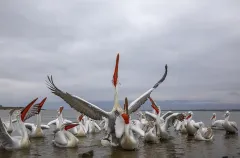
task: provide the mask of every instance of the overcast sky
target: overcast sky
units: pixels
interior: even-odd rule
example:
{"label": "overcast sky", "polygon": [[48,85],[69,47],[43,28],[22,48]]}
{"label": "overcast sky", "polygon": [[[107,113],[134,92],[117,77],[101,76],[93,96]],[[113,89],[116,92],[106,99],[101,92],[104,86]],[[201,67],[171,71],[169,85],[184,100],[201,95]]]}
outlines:
{"label": "overcast sky", "polygon": [[62,99],[55,96],[46,88],[45,81],[48,75],[52,74],[56,85],[61,89],[89,100],[113,100],[113,87],[111,81],[117,52],[120,52],[119,78],[121,85],[119,89],[120,100],[127,96],[131,100],[136,98],[155,84],[164,73],[164,65],[168,63],[169,71],[166,81],[151,94],[155,100],[179,100],[210,101],[240,103],[240,1],[204,1],[186,0],[171,2],[158,0],[154,1],[124,0],[118,2],[107,1],[75,0],[67,1],[63,0],[17,1],[1,0],[0,5],[0,104],[7,105],[21,106],[25,103],[36,97],[42,98],[48,96],[48,101],[57,101]]}

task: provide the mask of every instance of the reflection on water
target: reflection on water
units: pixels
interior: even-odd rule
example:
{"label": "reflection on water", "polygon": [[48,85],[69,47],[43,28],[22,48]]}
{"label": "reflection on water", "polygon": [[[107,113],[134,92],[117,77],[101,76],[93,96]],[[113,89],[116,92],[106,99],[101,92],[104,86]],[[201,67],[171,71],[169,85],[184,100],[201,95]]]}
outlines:
{"label": "reflection on water", "polygon": [[[240,157],[240,142],[239,135],[226,135],[224,130],[214,130],[214,140],[211,142],[200,141],[196,141],[191,137],[177,133],[172,129],[170,131],[171,139],[168,141],[162,141],[157,144],[149,144],[143,143],[142,138],[140,141],[139,148],[134,151],[125,151],[117,147],[103,147],[100,141],[103,137],[105,133],[103,132],[96,134],[92,134],[85,137],[79,138],[79,146],[75,148],[68,148],[68,149],[56,147],[52,144],[53,135],[51,130],[49,131],[45,131],[46,138],[31,139],[31,145],[30,149],[21,150],[13,152],[2,150],[0,148],[0,158],[18,158],[16,157],[25,158],[52,158],[63,158],[67,157],[72,158],[77,158],[79,154],[93,150],[94,152],[94,157],[101,157],[128,158],[132,158],[136,157],[140,158],[159,157],[163,158],[180,157],[221,157],[226,156],[233,157],[231,156]],[[211,124],[210,118],[213,112],[194,112],[194,120],[199,121],[203,121],[207,125]],[[47,110],[43,112],[43,123],[47,123],[55,118],[51,117],[56,115],[56,110]],[[75,116],[75,112],[71,110],[64,110],[63,114],[66,118],[70,118],[73,122],[76,118],[71,116]],[[232,112],[229,120],[235,120],[240,126],[240,117],[239,112]],[[6,119],[8,118],[8,112],[0,111],[1,118]],[[217,112],[218,119],[222,119],[223,112]],[[35,122],[34,118],[27,122]],[[14,132],[13,135],[17,135],[17,132]]]}

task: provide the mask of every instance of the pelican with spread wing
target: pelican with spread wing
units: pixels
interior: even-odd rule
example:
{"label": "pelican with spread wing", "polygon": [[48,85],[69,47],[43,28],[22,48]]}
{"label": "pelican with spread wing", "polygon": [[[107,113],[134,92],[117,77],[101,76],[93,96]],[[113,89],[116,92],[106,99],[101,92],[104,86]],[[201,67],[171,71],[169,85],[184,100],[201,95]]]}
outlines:
{"label": "pelican with spread wing", "polygon": [[24,123],[25,127],[29,130],[30,130],[31,134],[30,132],[30,137],[43,137],[44,135],[43,130],[45,130],[51,128],[47,125],[41,124],[41,111],[42,107],[44,104],[47,98],[48,97],[44,98],[38,105],[39,107],[36,117],[37,115],[37,123],[36,125],[32,123]]}
{"label": "pelican with spread wing", "polygon": [[133,150],[137,148],[138,144],[138,135],[145,137],[145,132],[138,126],[133,125],[128,122],[130,122],[130,118],[128,112],[128,102],[127,98],[125,98],[124,111],[124,113],[123,113],[116,118],[115,129],[116,133],[116,137],[120,139],[120,144],[123,149],[128,150]]}
{"label": "pelican with spread wing", "polygon": [[39,98],[36,98],[23,109],[20,114],[17,114],[17,129],[18,133],[22,136],[10,136],[7,131],[7,130],[4,126],[3,122],[2,121],[0,117],[0,143],[3,148],[7,150],[14,150],[18,149],[27,148],[30,146],[30,143],[26,127],[25,128],[24,121],[37,114],[39,108],[37,104],[34,105],[35,101]]}
{"label": "pelican with spread wing", "polygon": [[[74,109],[79,112],[95,120],[100,120],[104,117],[108,119],[108,127],[107,134],[108,132],[107,138],[102,139],[109,141],[109,138],[111,135],[112,141],[115,144],[119,143],[115,135],[115,128],[114,128],[116,117],[120,115],[123,111],[121,107],[119,106],[118,93],[118,73],[119,53],[117,56],[114,74],[113,77],[113,83],[115,92],[114,97],[114,104],[113,109],[109,112],[108,112],[93,104],[87,101],[82,98],[78,97],[67,92],[64,92],[61,90],[54,84],[52,76],[50,78],[48,75],[48,79],[47,83],[48,87],[52,92],[54,94],[60,97]],[[144,104],[152,92],[154,90],[164,81],[167,75],[167,64],[165,67],[165,72],[162,78],[151,88],[144,93],[139,97],[132,102],[129,107],[129,114],[130,114],[138,110],[142,104]]]}

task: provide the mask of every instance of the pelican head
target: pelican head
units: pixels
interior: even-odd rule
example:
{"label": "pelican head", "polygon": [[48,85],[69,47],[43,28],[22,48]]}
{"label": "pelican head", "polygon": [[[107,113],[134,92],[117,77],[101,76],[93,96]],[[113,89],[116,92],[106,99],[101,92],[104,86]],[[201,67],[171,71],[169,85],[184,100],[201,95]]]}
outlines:
{"label": "pelican head", "polygon": [[213,113],[211,120],[215,119],[216,117],[216,113]]}
{"label": "pelican head", "polygon": [[225,118],[229,116],[230,114],[229,110],[228,112],[227,110],[224,116],[225,116]]}

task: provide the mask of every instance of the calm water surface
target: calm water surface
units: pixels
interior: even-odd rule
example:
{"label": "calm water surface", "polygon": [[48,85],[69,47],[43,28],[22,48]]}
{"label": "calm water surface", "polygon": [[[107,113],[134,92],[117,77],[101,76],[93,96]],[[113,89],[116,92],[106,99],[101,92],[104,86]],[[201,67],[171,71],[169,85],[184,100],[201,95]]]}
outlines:
{"label": "calm water surface", "polygon": [[[96,134],[89,135],[84,138],[79,138],[80,142],[77,148],[68,149],[60,148],[53,146],[52,142],[53,136],[52,132],[53,128],[45,132],[46,137],[37,139],[31,139],[31,145],[30,149],[21,150],[12,152],[3,150],[0,149],[0,158],[68,158],[76,158],[80,154],[92,150],[94,151],[94,157],[101,157],[128,158],[132,157],[147,158],[162,157],[160,158],[183,157],[195,158],[197,157],[201,158],[218,157],[222,157],[226,156],[231,157],[240,157],[240,142],[239,135],[226,135],[224,131],[214,131],[214,139],[212,142],[196,141],[191,138],[184,135],[178,134],[171,128],[170,131],[172,138],[168,141],[157,144],[147,144],[140,140],[139,148],[134,151],[124,151],[118,148],[108,147],[103,147],[100,142],[104,135],[104,132]],[[211,124],[210,117],[212,116],[212,112],[203,112],[195,111],[193,118],[196,121],[203,121],[207,126]],[[45,124],[54,119],[56,115],[56,110],[46,110],[42,112],[42,123]],[[63,113],[64,118],[74,121],[76,120],[77,114],[74,110],[64,110]],[[236,121],[239,126],[240,124],[240,112],[231,112],[230,120]],[[3,120],[7,120],[8,115],[8,111],[0,111],[0,116]],[[224,112],[216,112],[217,116],[217,119],[223,119]],[[35,122],[35,117],[28,120],[27,122]],[[18,134],[15,131],[13,134],[14,135]]]}

